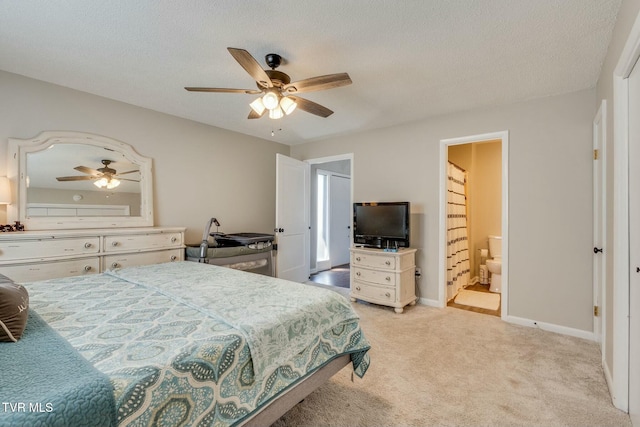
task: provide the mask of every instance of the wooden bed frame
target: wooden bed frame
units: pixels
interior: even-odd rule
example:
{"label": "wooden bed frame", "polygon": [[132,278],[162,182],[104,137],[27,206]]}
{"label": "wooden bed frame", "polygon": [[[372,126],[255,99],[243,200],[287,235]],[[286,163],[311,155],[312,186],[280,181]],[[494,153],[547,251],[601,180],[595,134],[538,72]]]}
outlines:
{"label": "wooden bed frame", "polygon": [[299,403],[307,396],[326,382],[331,377],[341,370],[351,362],[351,358],[349,354],[344,354],[334,359],[330,362],[309,375],[285,392],[277,397],[250,418],[239,424],[244,427],[262,427],[271,425],[291,409]]}

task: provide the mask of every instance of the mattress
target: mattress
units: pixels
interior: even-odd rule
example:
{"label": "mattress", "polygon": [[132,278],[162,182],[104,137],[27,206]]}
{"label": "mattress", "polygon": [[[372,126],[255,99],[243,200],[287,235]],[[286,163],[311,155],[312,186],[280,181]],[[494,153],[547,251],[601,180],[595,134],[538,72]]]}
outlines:
{"label": "mattress", "polygon": [[30,294],[32,308],[80,353],[109,378],[114,390],[118,425],[237,425],[289,388],[339,355],[350,353],[355,374],[363,376],[369,365],[368,350],[370,346],[360,329],[357,316],[346,299],[334,292],[273,278],[200,263],[175,262],[164,264],[121,269],[102,274],[66,278],[25,284]]}

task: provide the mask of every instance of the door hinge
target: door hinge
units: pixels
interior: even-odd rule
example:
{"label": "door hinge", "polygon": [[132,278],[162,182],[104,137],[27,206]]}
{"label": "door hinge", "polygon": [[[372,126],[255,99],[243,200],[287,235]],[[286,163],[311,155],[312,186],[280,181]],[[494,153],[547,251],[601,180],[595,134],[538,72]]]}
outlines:
{"label": "door hinge", "polygon": [[598,159],[599,150],[598,149],[594,149],[593,152],[593,159],[596,160]]}
{"label": "door hinge", "polygon": [[594,316],[597,317],[599,316],[599,308],[598,306],[594,306]]}

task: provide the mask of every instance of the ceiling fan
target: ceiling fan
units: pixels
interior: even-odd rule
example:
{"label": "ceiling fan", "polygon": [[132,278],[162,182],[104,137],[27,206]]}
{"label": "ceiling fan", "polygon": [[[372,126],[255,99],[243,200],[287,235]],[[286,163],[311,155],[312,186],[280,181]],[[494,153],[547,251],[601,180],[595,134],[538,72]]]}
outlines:
{"label": "ceiling fan", "polygon": [[276,70],[282,62],[282,56],[273,53],[265,55],[265,60],[270,70],[265,70],[247,50],[235,48],[227,48],[230,53],[243,68],[256,82],[258,89],[239,89],[196,87],[185,87],[186,91],[232,93],[259,94],[259,98],[250,103],[251,111],[248,118],[252,119],[261,118],[268,110],[269,118],[278,119],[293,112],[297,107],[306,112],[325,118],[331,115],[333,111],[319,104],[297,96],[297,94],[334,88],[351,84],[351,79],[347,73],[340,73],[314,77],[293,82],[287,74]]}
{"label": "ceiling fan", "polygon": [[88,175],[56,177],[57,181],[72,181],[95,180],[94,184],[99,188],[104,188],[111,189],[117,187],[122,180],[128,181],[139,182],[138,180],[123,178],[120,176],[123,175],[138,172],[140,170],[135,170],[119,173],[114,169],[108,166],[114,161],[105,159],[100,162],[105,166],[95,169],[84,166],[78,166],[73,169],[84,173]]}

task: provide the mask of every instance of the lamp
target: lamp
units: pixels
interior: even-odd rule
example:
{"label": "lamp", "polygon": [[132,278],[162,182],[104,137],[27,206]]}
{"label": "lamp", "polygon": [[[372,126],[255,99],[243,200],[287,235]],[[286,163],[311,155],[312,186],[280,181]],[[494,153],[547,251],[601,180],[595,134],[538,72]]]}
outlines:
{"label": "lamp", "polygon": [[271,90],[270,89],[262,98],[262,102],[267,109],[272,110],[279,106],[279,96],[275,91]]}
{"label": "lamp", "polygon": [[292,113],[295,109],[297,107],[297,103],[290,98],[285,96],[280,101],[280,106],[286,115],[288,115]]}
{"label": "lamp", "polygon": [[11,193],[10,182],[8,178],[9,177],[3,176],[1,177],[0,178],[0,204],[11,204]]}
{"label": "lamp", "polygon": [[112,189],[120,185],[120,180],[114,178],[110,178],[102,177],[102,178],[94,182],[94,185],[99,188],[103,188]]}
{"label": "lamp", "polygon": [[262,103],[262,98],[258,98],[249,104],[253,111],[254,111],[259,115],[261,116],[266,108],[263,102]]}
{"label": "lamp", "polygon": [[269,111],[269,118],[274,119],[279,119],[283,117],[284,115],[284,113],[281,107],[279,105]]}
{"label": "lamp", "polygon": [[291,114],[297,107],[297,103],[292,99],[290,97],[284,96],[275,90],[269,90],[261,97],[256,99],[249,104],[251,108],[258,116],[262,116],[265,110],[269,109],[269,118],[274,119],[281,119],[285,114],[287,115]]}

